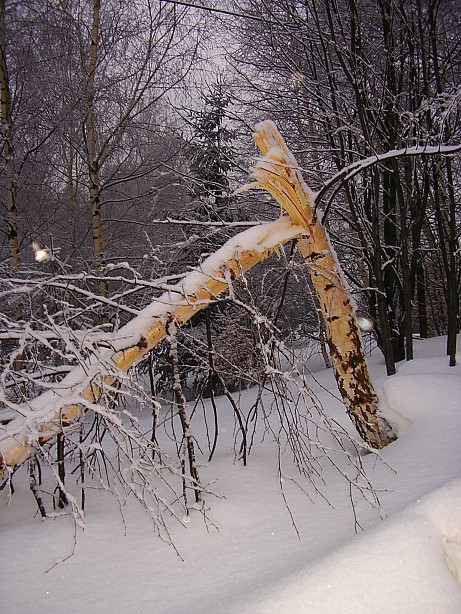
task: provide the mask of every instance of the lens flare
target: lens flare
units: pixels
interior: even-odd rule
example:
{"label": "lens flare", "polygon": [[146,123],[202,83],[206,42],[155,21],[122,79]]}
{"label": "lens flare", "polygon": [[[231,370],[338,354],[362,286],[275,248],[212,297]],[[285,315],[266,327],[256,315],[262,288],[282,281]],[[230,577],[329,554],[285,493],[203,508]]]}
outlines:
{"label": "lens flare", "polygon": [[357,317],[357,322],[358,326],[362,332],[370,332],[373,330],[374,326],[374,322],[371,317],[366,316],[362,315]]}
{"label": "lens flare", "polygon": [[34,260],[40,263],[44,262],[50,259],[51,255],[51,253],[49,249],[40,247],[40,246],[36,241],[32,242],[32,248],[34,252]]}

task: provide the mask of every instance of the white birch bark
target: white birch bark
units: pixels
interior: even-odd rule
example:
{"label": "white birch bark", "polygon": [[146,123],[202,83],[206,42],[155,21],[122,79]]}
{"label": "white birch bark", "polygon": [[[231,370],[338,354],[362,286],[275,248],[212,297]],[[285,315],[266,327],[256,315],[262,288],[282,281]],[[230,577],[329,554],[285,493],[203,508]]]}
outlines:
{"label": "white birch bark", "polygon": [[[99,268],[104,264],[103,229],[102,225],[100,191],[101,193],[100,162],[97,157],[96,146],[95,88],[95,80],[98,61],[100,38],[100,0],[93,0],[91,36],[88,70],[87,97],[87,103],[88,107],[85,125],[86,131],[86,142],[89,171],[89,187],[93,250]],[[109,293],[108,284],[103,278],[99,283],[99,292],[101,296],[108,297]]]}

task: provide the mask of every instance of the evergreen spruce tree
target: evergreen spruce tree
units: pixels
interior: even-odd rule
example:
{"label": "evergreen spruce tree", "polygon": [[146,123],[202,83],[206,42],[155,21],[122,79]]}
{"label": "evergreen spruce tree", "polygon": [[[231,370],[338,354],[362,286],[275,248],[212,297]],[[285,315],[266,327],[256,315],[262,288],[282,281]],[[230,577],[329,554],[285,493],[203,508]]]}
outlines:
{"label": "evergreen spruce tree", "polygon": [[188,148],[190,164],[191,182],[190,193],[195,203],[194,216],[201,221],[232,221],[232,214],[230,208],[232,199],[229,178],[229,174],[233,167],[231,145],[236,133],[226,124],[226,115],[228,107],[231,102],[231,97],[222,81],[218,80],[203,96],[203,106],[200,110],[191,112],[190,119],[193,135]]}
{"label": "evergreen spruce tree", "polygon": [[[228,228],[205,223],[234,221],[232,205],[234,199],[229,175],[236,165],[233,161],[232,143],[236,132],[230,128],[226,119],[232,98],[225,83],[219,78],[202,94],[200,108],[189,112],[188,121],[191,129],[186,148],[188,168],[188,189],[191,199],[189,206],[179,217],[189,222],[198,221],[198,225],[188,224],[183,226],[184,242],[174,264],[174,270],[182,271],[196,266],[225,243],[232,233]],[[208,367],[209,354],[205,314],[199,311],[182,330],[178,331],[178,360],[179,374],[186,394],[194,395],[210,386]],[[219,303],[210,307],[210,333],[218,345],[217,352],[224,351],[219,340],[226,331],[227,303]],[[168,360],[161,362],[168,348],[160,346],[154,352],[156,364],[163,365],[158,371],[159,376],[158,384],[160,388],[167,389],[171,386],[172,371]]]}

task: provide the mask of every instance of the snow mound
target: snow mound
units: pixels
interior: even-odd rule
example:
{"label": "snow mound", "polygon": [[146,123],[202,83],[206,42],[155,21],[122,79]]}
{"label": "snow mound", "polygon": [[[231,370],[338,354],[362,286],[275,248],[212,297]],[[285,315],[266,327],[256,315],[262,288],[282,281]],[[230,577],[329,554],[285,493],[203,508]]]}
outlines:
{"label": "snow mound", "polygon": [[315,613],[330,614],[348,613],[353,614],[415,614],[452,614],[461,610],[461,481],[455,481],[387,519],[373,530],[358,537],[352,542],[268,592],[266,597],[246,608],[244,613],[311,614]]}

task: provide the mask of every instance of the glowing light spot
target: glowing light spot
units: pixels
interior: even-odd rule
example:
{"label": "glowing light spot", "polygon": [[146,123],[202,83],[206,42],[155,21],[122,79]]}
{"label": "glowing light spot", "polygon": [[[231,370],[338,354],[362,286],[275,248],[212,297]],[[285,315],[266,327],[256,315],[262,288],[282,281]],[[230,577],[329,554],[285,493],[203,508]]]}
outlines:
{"label": "glowing light spot", "polygon": [[365,316],[362,315],[357,317],[357,322],[358,326],[362,332],[370,332],[373,330],[374,326],[374,322],[372,318]]}
{"label": "glowing light spot", "polygon": [[37,262],[41,263],[46,261],[50,259],[51,255],[51,253],[49,249],[40,247],[40,246],[36,241],[32,242],[32,248],[34,252],[34,258]]}

